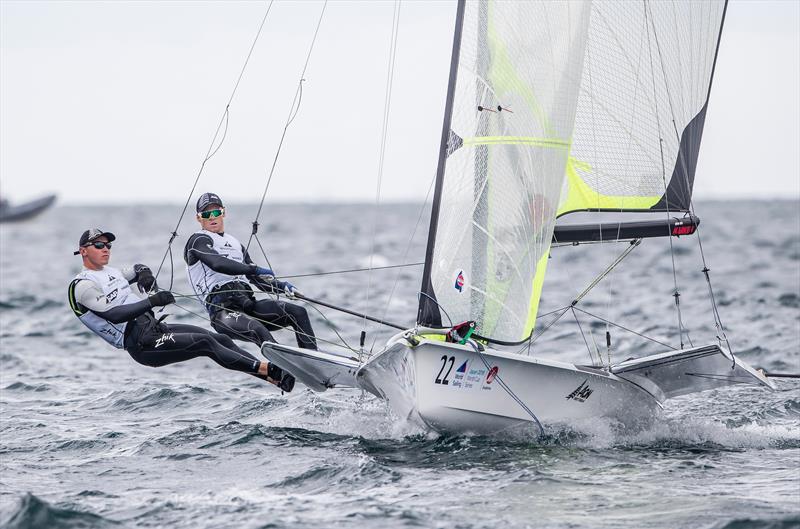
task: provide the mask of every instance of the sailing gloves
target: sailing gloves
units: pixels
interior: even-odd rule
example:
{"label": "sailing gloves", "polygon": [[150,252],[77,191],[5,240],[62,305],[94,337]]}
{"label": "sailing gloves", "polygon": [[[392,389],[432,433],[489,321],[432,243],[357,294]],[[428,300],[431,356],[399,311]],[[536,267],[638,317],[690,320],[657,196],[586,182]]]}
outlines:
{"label": "sailing gloves", "polygon": [[257,266],[255,268],[255,275],[260,276],[267,281],[270,281],[274,280],[275,276],[274,272],[271,269]]}
{"label": "sailing gloves", "polygon": [[[287,298],[294,300],[300,292],[290,283],[277,281],[276,285],[279,291],[283,291]],[[256,265],[254,274],[267,281],[275,281],[275,274],[271,269],[257,266]]]}
{"label": "sailing gloves", "polygon": [[156,280],[151,271],[146,265],[137,264],[133,266],[136,274],[136,280],[138,288],[141,293],[146,293],[158,288],[157,285]]}
{"label": "sailing gloves", "polygon": [[165,291],[160,291],[153,295],[148,298],[152,307],[165,306],[175,302],[175,299],[173,295],[170,291],[164,290]]}
{"label": "sailing gloves", "polygon": [[284,282],[282,288],[287,298],[295,300],[300,293],[292,284],[288,282]]}

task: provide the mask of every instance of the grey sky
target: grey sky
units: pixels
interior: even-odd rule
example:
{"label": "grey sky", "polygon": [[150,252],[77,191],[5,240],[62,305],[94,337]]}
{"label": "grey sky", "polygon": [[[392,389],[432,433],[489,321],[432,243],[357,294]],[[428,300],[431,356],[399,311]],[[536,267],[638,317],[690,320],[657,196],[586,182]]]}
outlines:
{"label": "grey sky", "polygon": [[[122,202],[182,202],[190,189],[267,5],[259,2],[18,2],[1,0],[0,9],[0,193],[16,200],[56,190],[64,203]],[[729,5],[703,141],[696,185],[697,197],[800,197],[800,2],[733,2]],[[289,130],[268,197],[272,201],[374,201],[392,14],[392,2],[329,2],[309,68],[300,112]],[[322,3],[276,1],[231,108],[229,128],[223,147],[207,165],[199,185],[232,200],[253,202],[260,199]],[[382,195],[384,200],[423,199],[435,169],[454,17],[454,2],[403,2]]]}

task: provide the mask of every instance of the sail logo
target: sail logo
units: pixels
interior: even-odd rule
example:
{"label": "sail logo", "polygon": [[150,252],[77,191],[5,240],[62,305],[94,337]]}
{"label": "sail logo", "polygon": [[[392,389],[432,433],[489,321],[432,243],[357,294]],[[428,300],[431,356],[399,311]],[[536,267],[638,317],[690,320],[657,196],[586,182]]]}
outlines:
{"label": "sail logo", "polygon": [[463,292],[463,289],[466,282],[466,278],[463,272],[463,270],[459,270],[455,277],[454,288],[460,292]]}
{"label": "sail logo", "polygon": [[464,387],[465,380],[467,372],[469,360],[465,360],[457,369],[450,387],[460,388]]}
{"label": "sail logo", "polygon": [[578,402],[585,402],[594,391],[589,387],[587,383],[588,379],[585,379],[578,387],[568,395],[566,397],[567,401],[572,399]]}

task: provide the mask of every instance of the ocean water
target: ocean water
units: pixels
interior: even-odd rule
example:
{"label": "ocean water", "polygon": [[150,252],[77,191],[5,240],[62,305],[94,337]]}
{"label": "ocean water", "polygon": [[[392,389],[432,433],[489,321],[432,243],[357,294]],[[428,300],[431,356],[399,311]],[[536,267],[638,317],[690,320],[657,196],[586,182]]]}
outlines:
{"label": "ocean water", "polygon": [[[72,252],[83,229],[97,225],[117,234],[111,265],[144,262],[157,269],[181,206],[58,207],[27,223],[0,226],[0,526],[9,528],[168,527],[205,528],[358,527],[413,527],[800,528],[800,380],[777,380],[777,392],[750,387],[723,389],[669,401],[663,414],[648,431],[626,431],[598,420],[577,430],[549,429],[543,438],[526,431],[492,437],[438,435],[399,421],[379,400],[352,389],[315,394],[300,385],[290,394],[202,359],[158,369],[143,367],[87,332],[67,307],[66,287],[81,265]],[[279,276],[300,276],[292,280],[307,296],[361,310],[404,325],[413,323],[425,243],[427,219],[419,204],[373,207],[362,205],[269,205],[262,216],[258,237]],[[751,364],[775,372],[800,372],[800,202],[700,202],[702,242],[721,316],[734,352]],[[674,254],[683,318],[693,344],[714,343],[716,333],[696,235],[679,239],[646,241],[578,305],[589,312],[677,346],[672,258]],[[553,249],[541,313],[567,305],[626,246],[607,244]],[[575,321],[564,320],[553,326],[534,346],[534,354],[577,362],[590,361]],[[340,336],[353,347],[365,322],[331,310],[308,307],[322,347],[336,350]],[[158,281],[180,295],[190,293],[181,256],[186,235],[196,229],[192,218],[183,222],[173,248],[174,275],[168,255]],[[612,327],[612,361],[659,351],[659,346]],[[227,230],[246,241],[255,206],[230,206]],[[207,325],[197,304],[181,297],[168,320]],[[606,324],[583,315],[582,327],[604,348]],[[367,347],[376,350],[393,331],[367,325]],[[403,263],[411,266],[367,273],[309,274]],[[253,258],[264,264],[257,241],[252,242]],[[277,339],[292,344],[292,334],[282,330]]]}

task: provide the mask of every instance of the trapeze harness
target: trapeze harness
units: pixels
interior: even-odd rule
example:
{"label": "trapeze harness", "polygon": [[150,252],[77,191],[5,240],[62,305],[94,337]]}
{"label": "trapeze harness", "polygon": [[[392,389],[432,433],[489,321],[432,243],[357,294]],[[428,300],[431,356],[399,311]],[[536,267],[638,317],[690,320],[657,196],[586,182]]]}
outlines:
{"label": "trapeze harness", "polygon": [[[82,270],[70,284],[68,294],[70,305],[74,313],[85,326],[116,348],[125,349],[135,361],[147,366],[158,367],[202,356],[207,356],[222,367],[251,374],[257,374],[261,361],[235,345],[229,337],[211,332],[199,327],[180,324],[166,324],[156,319],[151,310],[152,306],[149,298],[141,299],[134,295],[128,281],[122,272],[106,265],[102,270]],[[77,286],[80,281],[89,281],[94,288],[82,289]],[[278,381],[282,377],[276,372]]]}
{"label": "trapeze harness", "polygon": [[283,291],[285,283],[279,281],[267,282],[255,275],[257,268],[240,242],[230,234],[220,234],[201,229],[191,236],[187,242],[184,253],[189,280],[199,300],[204,303],[214,329],[235,339],[246,340],[260,346],[264,342],[276,342],[270,332],[286,327],[291,327],[295,330],[298,346],[316,350],[316,342],[307,311],[301,306],[270,299],[257,300],[248,281],[254,283],[261,291],[270,292]]}

